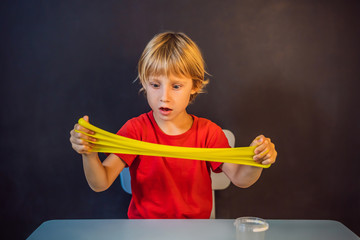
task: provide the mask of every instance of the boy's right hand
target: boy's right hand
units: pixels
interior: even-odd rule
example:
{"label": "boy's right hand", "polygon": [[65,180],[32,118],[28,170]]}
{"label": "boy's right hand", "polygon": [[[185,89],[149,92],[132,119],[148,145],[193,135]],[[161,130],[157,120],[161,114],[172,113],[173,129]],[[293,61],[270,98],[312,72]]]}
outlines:
{"label": "boy's right hand", "polygon": [[[75,130],[81,131],[90,134],[94,134],[96,133],[92,131],[86,128],[85,128],[78,124],[75,124],[74,129],[71,130],[70,135],[70,141],[72,145],[72,147],[77,153],[82,154],[88,155],[93,154],[98,154],[94,152],[90,152],[93,144],[88,142],[82,139],[84,139],[94,141],[96,141],[96,138],[93,138],[78,132],[75,132]],[[85,116],[83,117],[85,121],[89,122],[89,116]]]}

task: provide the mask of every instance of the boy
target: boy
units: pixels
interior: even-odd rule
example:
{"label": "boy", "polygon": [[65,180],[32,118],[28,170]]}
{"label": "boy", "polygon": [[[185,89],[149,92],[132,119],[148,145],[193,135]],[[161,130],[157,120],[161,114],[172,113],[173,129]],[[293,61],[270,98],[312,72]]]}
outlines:
{"label": "boy", "polygon": [[[237,187],[248,187],[256,182],[262,172],[262,168],[228,163],[220,163],[172,158],[122,154],[111,154],[101,163],[97,153],[91,151],[92,144],[81,139],[97,140],[74,131],[80,130],[91,134],[95,133],[76,124],[71,133],[70,139],[73,149],[82,155],[85,175],[90,187],[97,192],[106,190],[120,174],[124,167],[130,167],[132,191],[132,198],[128,212],[129,218],[209,218],[212,207],[212,196],[210,170],[217,172],[223,171]],[[202,90],[208,82],[204,78],[205,72],[203,59],[197,45],[183,33],[166,32],[155,36],[147,45],[139,61],[138,68],[138,75],[149,104],[152,110],[128,121],[116,134],[147,142],[169,145],[190,147],[219,148],[229,147],[228,142],[221,128],[209,120],[188,114],[186,110],[188,105]],[[251,146],[256,146],[254,160],[263,164],[274,163],[277,155],[274,144],[262,135],[252,141]],[[86,115],[84,120],[89,121]]]}

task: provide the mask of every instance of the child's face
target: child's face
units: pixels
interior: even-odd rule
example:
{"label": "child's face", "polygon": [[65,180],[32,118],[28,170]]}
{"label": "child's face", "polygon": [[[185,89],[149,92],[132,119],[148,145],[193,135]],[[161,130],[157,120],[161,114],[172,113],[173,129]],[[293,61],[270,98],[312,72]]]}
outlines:
{"label": "child's face", "polygon": [[156,120],[172,121],[181,120],[182,117],[187,117],[186,108],[189,103],[190,95],[195,93],[197,91],[193,87],[193,82],[191,78],[181,77],[175,76],[171,74],[168,76],[164,75],[156,76],[150,76],[148,82],[147,80],[144,87],[145,89],[148,102],[153,111]]}

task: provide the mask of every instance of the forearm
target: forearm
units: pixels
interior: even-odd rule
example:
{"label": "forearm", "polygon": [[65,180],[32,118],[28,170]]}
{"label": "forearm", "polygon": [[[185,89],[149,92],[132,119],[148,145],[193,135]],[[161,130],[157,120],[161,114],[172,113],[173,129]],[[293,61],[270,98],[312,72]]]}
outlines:
{"label": "forearm", "polygon": [[109,187],[109,183],[106,170],[104,166],[102,164],[99,158],[97,153],[93,153],[91,154],[82,154],[83,164],[84,171],[86,179],[91,189],[95,191],[96,192],[100,192],[105,190]]}
{"label": "forearm", "polygon": [[252,185],[258,180],[262,172],[263,168],[259,167],[248,166],[244,165],[228,163],[223,163],[222,168],[223,172],[227,175],[233,184],[239,187],[244,188],[250,187]]}

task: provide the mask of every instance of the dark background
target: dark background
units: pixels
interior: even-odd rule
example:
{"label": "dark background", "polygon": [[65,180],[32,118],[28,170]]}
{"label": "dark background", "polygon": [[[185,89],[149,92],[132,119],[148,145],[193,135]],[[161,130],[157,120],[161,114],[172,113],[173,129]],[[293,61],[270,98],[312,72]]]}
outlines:
{"label": "dark background", "polygon": [[340,221],[360,236],[358,220],[360,215],[359,146],[360,28],[360,4],[355,1],[281,1],[258,0],[218,1],[27,1],[1,1],[1,63],[0,68],[1,134],[0,190],[1,235],[14,239],[25,239],[44,221],[52,219],[125,218],[130,198],[122,189],[118,180],[104,193],[95,193],[88,187],[83,173],[81,157],[72,150],[69,141],[69,133],[76,121],[85,114],[90,115],[90,122],[104,129],[115,132],[130,118],[149,110],[145,98],[138,94],[139,84],[133,82],[137,75],[137,61],[147,42],[157,33],[168,30],[185,32],[199,45],[204,55],[211,81],[207,89],[208,93],[200,95],[188,109],[190,113],[207,118],[235,133],[237,146],[247,146],[260,132],[271,138],[278,151],[277,163],[263,172],[261,179],[251,188],[241,189],[232,186],[216,194],[217,218],[235,218],[248,215],[271,219],[330,219]]}

